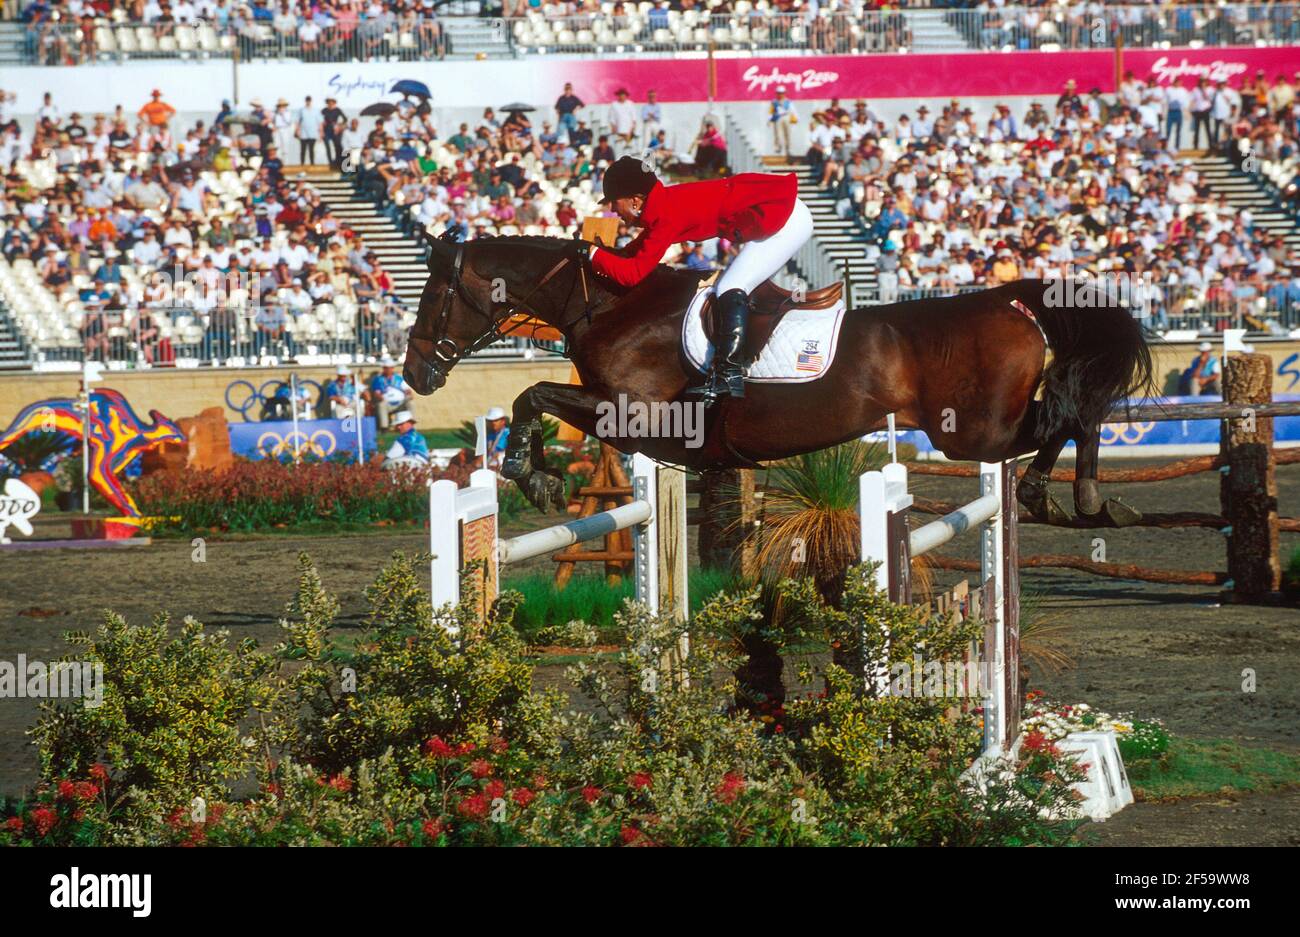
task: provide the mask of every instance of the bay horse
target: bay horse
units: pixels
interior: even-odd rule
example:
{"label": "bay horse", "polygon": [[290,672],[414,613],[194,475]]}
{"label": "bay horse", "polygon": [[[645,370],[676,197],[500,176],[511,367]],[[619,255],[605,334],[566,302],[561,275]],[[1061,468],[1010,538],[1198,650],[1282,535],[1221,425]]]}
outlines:
{"label": "bay horse", "polygon": [[1027,279],[973,293],[853,309],[845,314],[834,360],[819,380],[793,384],[750,383],[743,399],[726,398],[707,411],[700,439],[610,435],[600,418],[613,401],[672,402],[702,379],[681,352],[682,319],[703,275],[661,266],[630,290],[595,275],[569,239],[513,236],[463,242],[432,240],[428,277],[404,360],[404,379],[421,396],[442,387],[455,363],[507,334],[512,318],[523,311],[561,331],[582,385],[540,381],[514,400],[511,431],[502,470],[541,511],[565,509],[565,491],[560,472],[545,465],[540,416],[551,415],[626,452],[641,451],[654,458],[703,472],[747,467],[833,446],[885,427],[887,414],[894,413],[899,427],[921,429],[949,459],[995,462],[1037,452],[1017,489],[1022,503],[1039,519],[1063,523],[1069,517],[1048,492],[1047,476],[1067,441],[1077,441],[1074,505],[1080,515],[1100,525],[1125,525],[1141,517],[1126,506],[1100,497],[1097,476],[1101,420],[1118,401],[1151,389],[1152,363],[1142,327],[1128,309],[1114,302],[1094,304],[1049,302],[1047,281]]}

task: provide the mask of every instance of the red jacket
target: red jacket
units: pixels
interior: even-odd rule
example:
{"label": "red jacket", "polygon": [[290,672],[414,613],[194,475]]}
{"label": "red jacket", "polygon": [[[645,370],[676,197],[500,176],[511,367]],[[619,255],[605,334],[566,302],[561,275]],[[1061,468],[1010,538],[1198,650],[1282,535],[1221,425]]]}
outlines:
{"label": "red jacket", "polygon": [[797,195],[797,175],[791,174],[744,173],[726,178],[665,186],[657,182],[647,196],[640,219],[642,232],[619,253],[601,246],[592,255],[592,265],[596,272],[609,277],[624,286],[633,286],[650,274],[671,246],[687,241],[700,241],[722,236],[736,242],[763,240],[778,231],[790,217]]}

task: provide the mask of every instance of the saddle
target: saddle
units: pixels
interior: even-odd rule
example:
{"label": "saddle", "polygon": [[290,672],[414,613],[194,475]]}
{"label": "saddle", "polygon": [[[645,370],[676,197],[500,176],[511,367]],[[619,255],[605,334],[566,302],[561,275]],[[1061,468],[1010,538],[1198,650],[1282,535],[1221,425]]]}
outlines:
{"label": "saddle", "polygon": [[[751,311],[744,352],[745,359],[749,362],[755,361],[772,336],[785,314],[793,309],[826,310],[834,308],[842,299],[844,283],[838,282],[806,293],[803,301],[795,303],[792,292],[779,286],[771,280],[767,280],[751,293]],[[716,312],[716,297],[711,294],[706,299],[701,315],[702,323],[709,341],[716,346],[719,330]]]}

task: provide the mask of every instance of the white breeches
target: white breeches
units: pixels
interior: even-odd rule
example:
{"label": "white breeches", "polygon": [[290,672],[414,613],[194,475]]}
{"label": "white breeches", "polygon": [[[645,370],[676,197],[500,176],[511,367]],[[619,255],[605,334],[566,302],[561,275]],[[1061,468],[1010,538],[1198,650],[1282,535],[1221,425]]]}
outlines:
{"label": "white breeches", "polygon": [[813,234],[814,227],[810,209],[797,198],[789,218],[779,230],[764,240],[746,242],[715,284],[715,294],[720,296],[731,289],[742,289],[748,294],[766,280],[783,270],[786,264]]}

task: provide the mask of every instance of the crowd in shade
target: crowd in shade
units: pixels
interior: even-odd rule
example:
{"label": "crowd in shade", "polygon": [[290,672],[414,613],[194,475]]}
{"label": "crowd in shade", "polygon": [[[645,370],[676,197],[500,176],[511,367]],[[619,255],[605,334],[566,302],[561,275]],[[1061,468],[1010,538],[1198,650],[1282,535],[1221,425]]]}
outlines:
{"label": "crowd in shade", "polygon": [[[977,119],[973,109],[954,99],[935,114],[925,105],[886,121],[866,102],[832,102],[813,113],[807,160],[819,184],[836,198],[839,214],[856,219],[879,248],[882,291],[929,289],[942,291],[1087,270],[1127,275],[1132,282],[1149,283],[1153,319],[1159,326],[1192,310],[1240,311],[1264,296],[1269,315],[1293,326],[1300,317],[1300,257],[1279,233],[1272,233],[1201,178],[1188,147],[1222,154],[1257,174],[1260,166],[1292,162],[1300,151],[1300,108],[1293,76],[1256,74],[1238,85],[1200,80],[1193,88],[1159,86],[1126,74],[1117,95],[1079,90],[1071,80],[1056,99],[1031,103],[1023,112],[1002,103],[988,119]],[[788,147],[791,104],[780,92],[769,109],[775,147]],[[1294,188],[1281,193],[1290,212],[1296,211]]]}
{"label": "crowd in shade", "polygon": [[[281,153],[272,115],[256,98],[252,113],[234,123],[228,108],[214,120],[182,127],[160,89],[135,110],[120,105],[112,113],[84,114],[65,109],[47,93],[30,133],[11,120],[0,131],[0,166],[5,178],[0,205],[0,250],[8,263],[30,271],[59,302],[79,336],[80,351],[95,358],[128,358],[118,339],[145,363],[164,363],[183,341],[202,359],[294,355],[296,319],[314,313],[311,332],[327,314],[331,340],[346,335],[368,355],[401,345],[403,311],[393,294],[391,277],[359,237],[340,221],[306,177],[285,168],[299,157]],[[319,113],[307,106],[294,111],[293,128],[319,119]]]}

